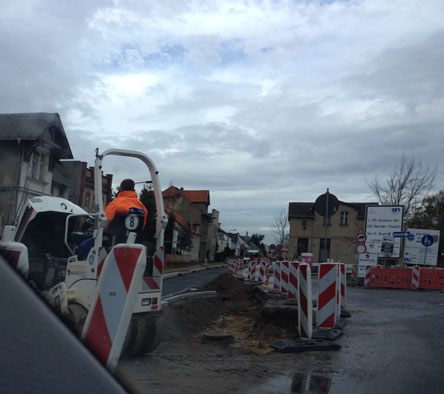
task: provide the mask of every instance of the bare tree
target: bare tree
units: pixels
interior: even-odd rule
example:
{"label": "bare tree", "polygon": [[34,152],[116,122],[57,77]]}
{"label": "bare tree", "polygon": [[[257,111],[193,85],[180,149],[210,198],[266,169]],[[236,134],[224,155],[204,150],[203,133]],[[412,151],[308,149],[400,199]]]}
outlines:
{"label": "bare tree", "polygon": [[288,229],[289,223],[287,214],[285,210],[286,209],[281,209],[274,217],[274,222],[272,226],[272,230],[275,235],[276,242],[280,245],[283,245],[288,239]]}
{"label": "bare tree", "polygon": [[389,204],[404,205],[404,213],[407,217],[412,213],[412,209],[422,203],[434,186],[437,171],[436,167],[432,169],[427,165],[423,165],[421,161],[414,158],[407,159],[404,154],[401,159],[396,165],[391,175],[384,181],[379,181],[377,174],[372,181],[368,182],[370,188],[381,204]]}

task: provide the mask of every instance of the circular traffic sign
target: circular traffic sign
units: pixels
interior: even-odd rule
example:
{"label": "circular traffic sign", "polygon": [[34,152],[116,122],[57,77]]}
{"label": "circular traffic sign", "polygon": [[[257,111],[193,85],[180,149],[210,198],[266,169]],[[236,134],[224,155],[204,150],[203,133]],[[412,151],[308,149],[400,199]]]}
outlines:
{"label": "circular traffic sign", "polygon": [[362,254],[366,253],[367,249],[365,244],[358,244],[356,247],[356,251],[358,254]]}
{"label": "circular traffic sign", "polygon": [[[316,199],[315,203],[315,207],[316,212],[322,216],[330,216],[336,213],[339,207],[339,201],[336,196],[328,192],[326,193],[321,195]],[[328,205],[327,202],[327,197],[328,199]],[[327,204],[328,206],[328,211],[327,208]]]}
{"label": "circular traffic sign", "polygon": [[431,235],[427,234],[422,237],[421,242],[425,247],[429,247],[434,243],[434,239]]}
{"label": "circular traffic sign", "polygon": [[366,233],[362,232],[358,233],[357,233],[356,237],[356,241],[359,243],[363,243],[367,240],[367,236]]}

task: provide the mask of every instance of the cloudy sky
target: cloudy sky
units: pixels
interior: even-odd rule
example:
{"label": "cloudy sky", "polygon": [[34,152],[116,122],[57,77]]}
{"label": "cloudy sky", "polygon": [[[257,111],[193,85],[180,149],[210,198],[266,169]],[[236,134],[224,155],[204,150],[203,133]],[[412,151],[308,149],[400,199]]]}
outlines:
{"label": "cloudy sky", "polygon": [[[219,210],[223,229],[264,233],[273,242],[270,230],[275,215],[291,201],[313,201],[328,188],[342,201],[373,201],[367,182],[377,173],[381,178],[391,172],[403,153],[438,168],[437,189],[444,189],[444,6],[443,0],[276,1],[95,0],[64,1],[58,0],[5,0],[0,13],[0,112],[59,112],[76,159],[93,163],[95,146],[103,150],[114,147],[144,151],[155,161],[163,188],[173,185],[190,189],[210,189],[212,208]],[[117,182],[128,175],[144,181],[143,167],[126,160],[105,162],[105,171],[113,173]]]}

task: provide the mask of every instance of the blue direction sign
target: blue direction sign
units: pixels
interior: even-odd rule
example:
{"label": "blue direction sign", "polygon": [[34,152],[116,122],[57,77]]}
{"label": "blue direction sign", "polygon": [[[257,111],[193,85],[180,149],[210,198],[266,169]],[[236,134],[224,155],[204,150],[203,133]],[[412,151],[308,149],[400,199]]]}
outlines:
{"label": "blue direction sign", "polygon": [[398,232],[393,232],[393,237],[398,238],[406,238],[410,236],[410,232],[406,231],[402,231]]}
{"label": "blue direction sign", "polygon": [[425,247],[429,247],[434,243],[434,239],[431,235],[427,234],[422,237],[421,242]]}

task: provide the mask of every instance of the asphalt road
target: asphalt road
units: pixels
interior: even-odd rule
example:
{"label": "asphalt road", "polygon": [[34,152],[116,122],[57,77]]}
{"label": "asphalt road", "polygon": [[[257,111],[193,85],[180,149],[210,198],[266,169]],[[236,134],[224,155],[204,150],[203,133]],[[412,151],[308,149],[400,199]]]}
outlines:
{"label": "asphalt road", "polygon": [[[352,317],[347,320],[343,337],[336,342],[342,345],[342,350],[328,353],[331,357],[327,359],[322,369],[312,367],[309,361],[303,366],[289,368],[281,375],[253,388],[247,393],[304,393],[341,394],[346,393],[369,394],[413,394],[444,393],[444,375],[443,371],[444,359],[444,294],[439,292],[353,288],[349,288],[347,309],[352,312]],[[301,354],[302,359],[310,356],[308,352],[306,356]]]}
{"label": "asphalt road", "polygon": [[216,268],[209,268],[205,270],[187,274],[183,273],[179,276],[171,278],[164,279],[163,283],[162,296],[167,297],[171,295],[191,287],[204,285],[208,283],[223,273],[227,272],[228,268],[227,266]]}

